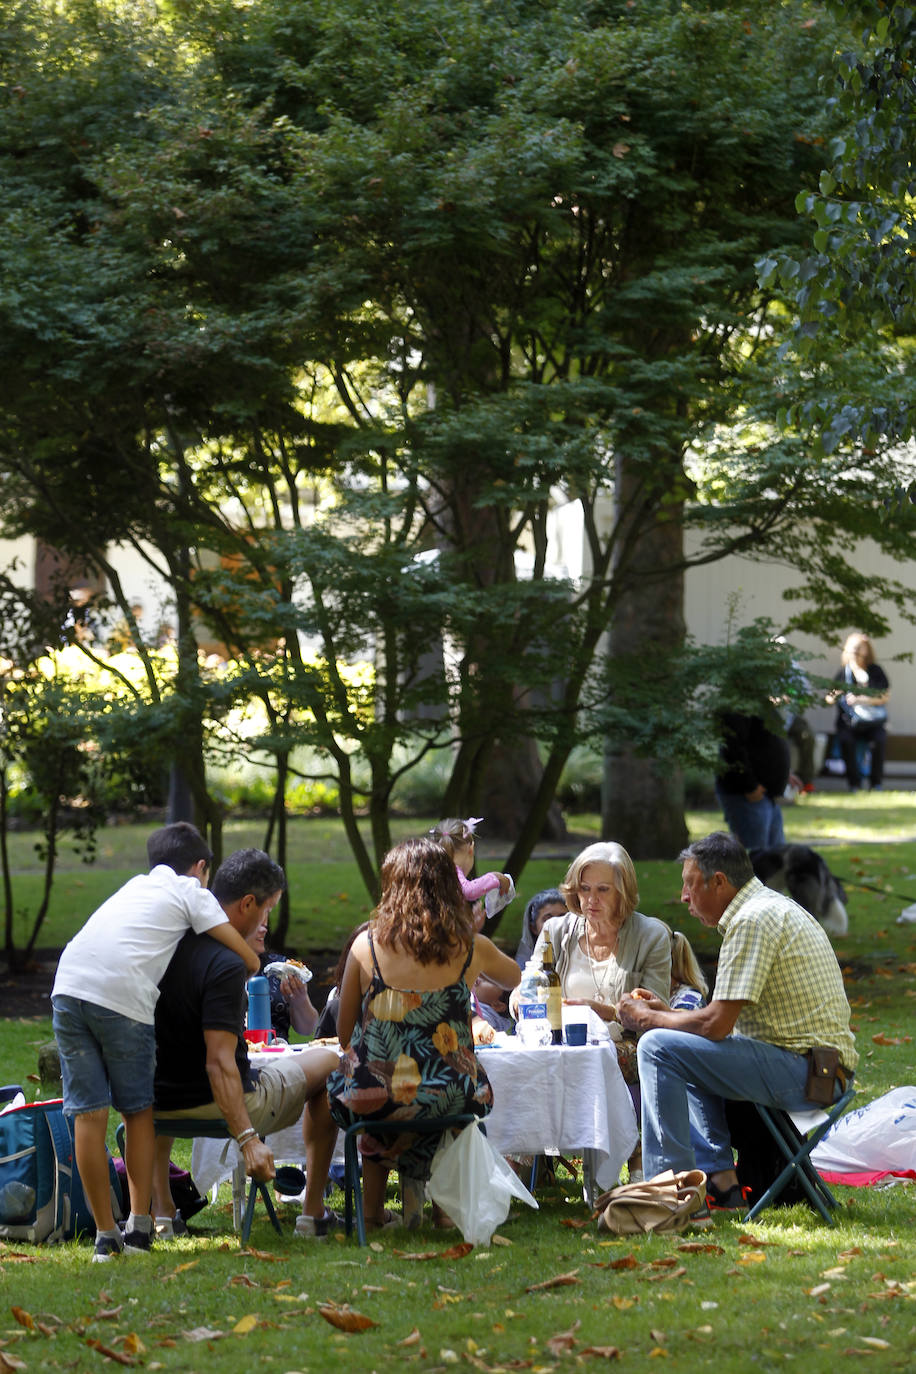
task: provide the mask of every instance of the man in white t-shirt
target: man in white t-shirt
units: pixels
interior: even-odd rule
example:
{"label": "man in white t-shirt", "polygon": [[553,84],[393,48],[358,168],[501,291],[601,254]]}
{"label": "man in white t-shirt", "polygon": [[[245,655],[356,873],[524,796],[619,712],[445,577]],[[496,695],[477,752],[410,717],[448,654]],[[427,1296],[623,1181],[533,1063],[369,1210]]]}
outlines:
{"label": "man in white t-shirt", "polygon": [[[253,972],[259,968],[257,957],[227,919],[225,911],[206,887],[212,853],[194,826],[184,821],[156,829],[146,843],[151,872],[136,876],[103,903],[67,945],[60,958],[52,991],[53,1024],[60,1054],[65,1114],[73,1117],[76,1164],[97,1228],[94,1263],[150,1249],[151,1223],[150,1213],[154,1144],[152,1105],[155,1056],[154,1015],[159,983],[182,936],[189,930],[210,935],[240,955]],[[130,1193],[130,1214],[123,1239],[113,1216],[105,1142],[110,1104],[120,1111],[125,1121],[127,1174]]]}

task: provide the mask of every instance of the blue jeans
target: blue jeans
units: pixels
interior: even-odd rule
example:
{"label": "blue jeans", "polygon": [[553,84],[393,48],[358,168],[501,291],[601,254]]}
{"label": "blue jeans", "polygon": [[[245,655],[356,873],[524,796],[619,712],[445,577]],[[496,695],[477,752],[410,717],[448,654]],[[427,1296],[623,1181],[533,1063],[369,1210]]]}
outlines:
{"label": "blue jeans", "polygon": [[749,802],[743,795],[726,793],[716,784],[716,793],[729,829],[748,850],[769,848],[785,843],[782,813],[779,803],[767,795],[758,802]]}
{"label": "blue jeans", "polygon": [[643,1167],[647,1179],[668,1168],[678,1171],[697,1167],[709,1174],[735,1167],[723,1099],[748,1100],[791,1111],[812,1111],[812,1104],[806,1100],[807,1059],[802,1055],[747,1037],[733,1035],[716,1042],[695,1034],[667,1029],[645,1031],[638,1043],[638,1061],[641,1096]]}

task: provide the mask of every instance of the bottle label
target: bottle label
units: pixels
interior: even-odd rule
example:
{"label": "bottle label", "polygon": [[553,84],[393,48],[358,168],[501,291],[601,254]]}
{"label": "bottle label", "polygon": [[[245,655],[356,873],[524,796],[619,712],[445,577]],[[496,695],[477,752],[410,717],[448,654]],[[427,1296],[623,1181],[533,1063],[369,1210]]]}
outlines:
{"label": "bottle label", "polygon": [[548,988],[546,1008],[548,1018],[552,1030],[562,1029],[562,989],[558,986]]}
{"label": "bottle label", "polygon": [[546,1021],[548,1016],[548,1010],[547,1003],[543,1001],[529,1002],[522,1003],[519,1009],[523,1020],[535,1020]]}

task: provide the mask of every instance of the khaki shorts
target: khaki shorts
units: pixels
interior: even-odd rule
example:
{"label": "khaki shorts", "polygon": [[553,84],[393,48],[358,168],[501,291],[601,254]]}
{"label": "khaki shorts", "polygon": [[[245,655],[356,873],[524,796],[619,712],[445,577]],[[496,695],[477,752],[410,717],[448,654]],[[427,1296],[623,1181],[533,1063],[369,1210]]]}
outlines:
{"label": "khaki shorts", "polygon": [[[260,1068],[258,1080],[253,1090],[245,1095],[245,1105],[253,1127],[262,1136],[295,1125],[302,1115],[309,1088],[306,1076],[306,1065],[299,1060],[308,1058],[304,1055],[280,1060]],[[206,1120],[222,1119],[222,1113],[214,1100],[196,1107],[169,1111],[154,1110],[156,1121],[183,1118]]]}

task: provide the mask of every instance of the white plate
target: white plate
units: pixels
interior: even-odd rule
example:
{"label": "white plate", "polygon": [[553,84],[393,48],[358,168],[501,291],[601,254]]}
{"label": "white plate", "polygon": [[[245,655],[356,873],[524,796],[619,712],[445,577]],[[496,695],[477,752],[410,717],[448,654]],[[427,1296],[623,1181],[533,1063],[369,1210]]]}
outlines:
{"label": "white plate", "polygon": [[265,966],[263,973],[267,975],[277,974],[281,980],[292,975],[296,975],[304,982],[308,982],[313,976],[312,971],[306,966],[287,961],[273,961]]}

